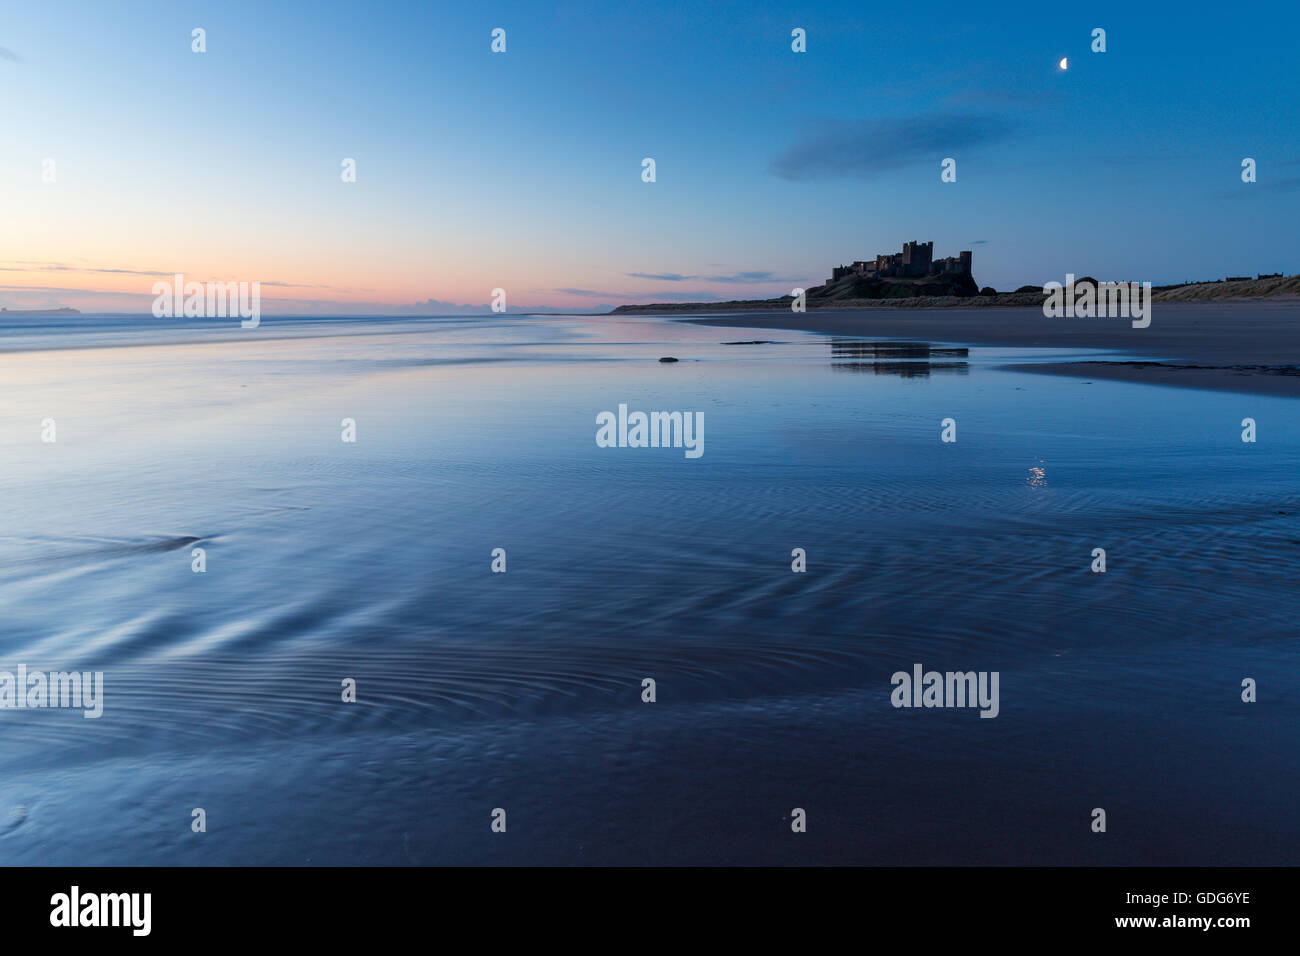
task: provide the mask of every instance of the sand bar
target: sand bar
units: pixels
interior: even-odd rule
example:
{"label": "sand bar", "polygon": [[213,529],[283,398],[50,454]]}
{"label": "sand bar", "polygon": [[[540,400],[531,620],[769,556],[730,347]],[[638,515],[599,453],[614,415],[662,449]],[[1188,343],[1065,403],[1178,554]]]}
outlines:
{"label": "sand bar", "polygon": [[1300,396],[1300,298],[1267,301],[1245,300],[1204,303],[1155,302],[1150,327],[1135,330],[1127,319],[1091,318],[1046,318],[1038,308],[984,308],[815,310],[804,313],[762,311],[695,314],[684,320],[703,325],[810,331],[840,336],[893,338],[977,346],[1116,351],[1114,360],[1051,363],[1035,362],[1015,366],[1031,372],[1076,376],[1082,380],[1104,379],[1275,395]]}

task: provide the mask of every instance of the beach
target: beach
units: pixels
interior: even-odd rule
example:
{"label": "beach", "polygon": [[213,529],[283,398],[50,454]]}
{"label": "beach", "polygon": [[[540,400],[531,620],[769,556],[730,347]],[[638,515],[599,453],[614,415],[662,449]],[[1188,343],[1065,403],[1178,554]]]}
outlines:
{"label": "beach", "polygon": [[1238,300],[1210,303],[1155,302],[1149,328],[1133,328],[1126,318],[1047,318],[1037,308],[880,308],[849,310],[819,309],[803,313],[764,311],[697,314],[687,321],[714,326],[812,331],[834,336],[873,337],[1015,349],[1058,349],[1076,352],[1113,352],[1081,360],[1067,359],[1020,365],[1023,370],[1087,380],[1100,379],[1281,396],[1300,396],[1300,300]]}
{"label": "beach", "polygon": [[[707,326],[639,316],[264,319],[255,331],[231,322],[95,315],[25,322],[0,357],[0,602],[0,672],[103,674],[93,720],[72,708],[0,708],[0,851],[11,864],[190,864],[1284,864],[1300,853],[1295,746],[1300,680],[1293,665],[1300,502],[1293,477],[1300,424],[1284,396],[1225,402],[1223,393],[1031,374],[1018,366],[1060,361],[1055,350],[937,347],[859,338],[913,329],[821,314],[830,334]],[[890,676],[918,669],[998,674],[996,707],[897,708]],[[629,410],[679,410],[704,424],[701,449],[601,446],[599,417]],[[1242,415],[1259,419],[1259,442],[1240,441]],[[1105,839],[1088,829],[1093,807],[1110,814]],[[959,340],[957,314],[926,332]],[[1259,704],[1239,699],[1245,677],[1259,680]],[[791,834],[793,808],[807,811],[807,833]],[[509,814],[505,835],[488,827],[495,807]],[[1106,573],[1090,571],[1097,547],[1107,550]],[[206,811],[207,833],[190,830],[195,808]]]}

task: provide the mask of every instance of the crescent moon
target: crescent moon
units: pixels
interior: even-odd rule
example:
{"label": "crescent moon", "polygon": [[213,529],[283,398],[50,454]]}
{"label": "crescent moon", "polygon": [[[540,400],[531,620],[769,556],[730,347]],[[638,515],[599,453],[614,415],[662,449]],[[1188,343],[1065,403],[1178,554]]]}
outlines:
{"label": "crescent moon", "polygon": [[1063,57],[1059,62],[1059,68],[1063,71],[1068,69],[1068,57]]}

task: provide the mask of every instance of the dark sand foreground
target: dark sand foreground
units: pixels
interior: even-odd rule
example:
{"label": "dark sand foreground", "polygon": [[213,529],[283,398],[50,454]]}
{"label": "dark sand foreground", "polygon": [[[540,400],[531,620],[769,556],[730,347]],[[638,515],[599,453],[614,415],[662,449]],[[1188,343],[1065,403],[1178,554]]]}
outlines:
{"label": "dark sand foreground", "polygon": [[1028,371],[1074,376],[1083,380],[1106,379],[1264,394],[1300,396],[1300,300],[1238,301],[1208,303],[1154,303],[1150,327],[1133,329],[1129,320],[1102,318],[1046,318],[1038,308],[985,308],[820,310],[804,313],[760,311],[691,316],[687,321],[712,326],[803,330],[850,337],[874,337],[981,346],[1116,351],[1114,359],[1082,362],[1030,363],[1014,366]]}

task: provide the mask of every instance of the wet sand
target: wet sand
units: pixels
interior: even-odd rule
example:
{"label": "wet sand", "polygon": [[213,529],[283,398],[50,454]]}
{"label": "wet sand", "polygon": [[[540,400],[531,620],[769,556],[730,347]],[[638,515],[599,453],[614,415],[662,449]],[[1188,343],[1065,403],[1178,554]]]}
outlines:
{"label": "wet sand", "polygon": [[1075,376],[1082,380],[1102,379],[1285,396],[1300,396],[1300,300],[1276,302],[1240,301],[1216,303],[1155,303],[1149,328],[1133,329],[1128,319],[1088,318],[1046,318],[1037,308],[986,308],[819,310],[806,313],[770,312],[732,312],[693,316],[685,321],[712,326],[804,330],[843,336],[892,338],[981,346],[1116,351],[1116,358],[1085,362],[1027,363],[1014,366],[1029,372]]}

